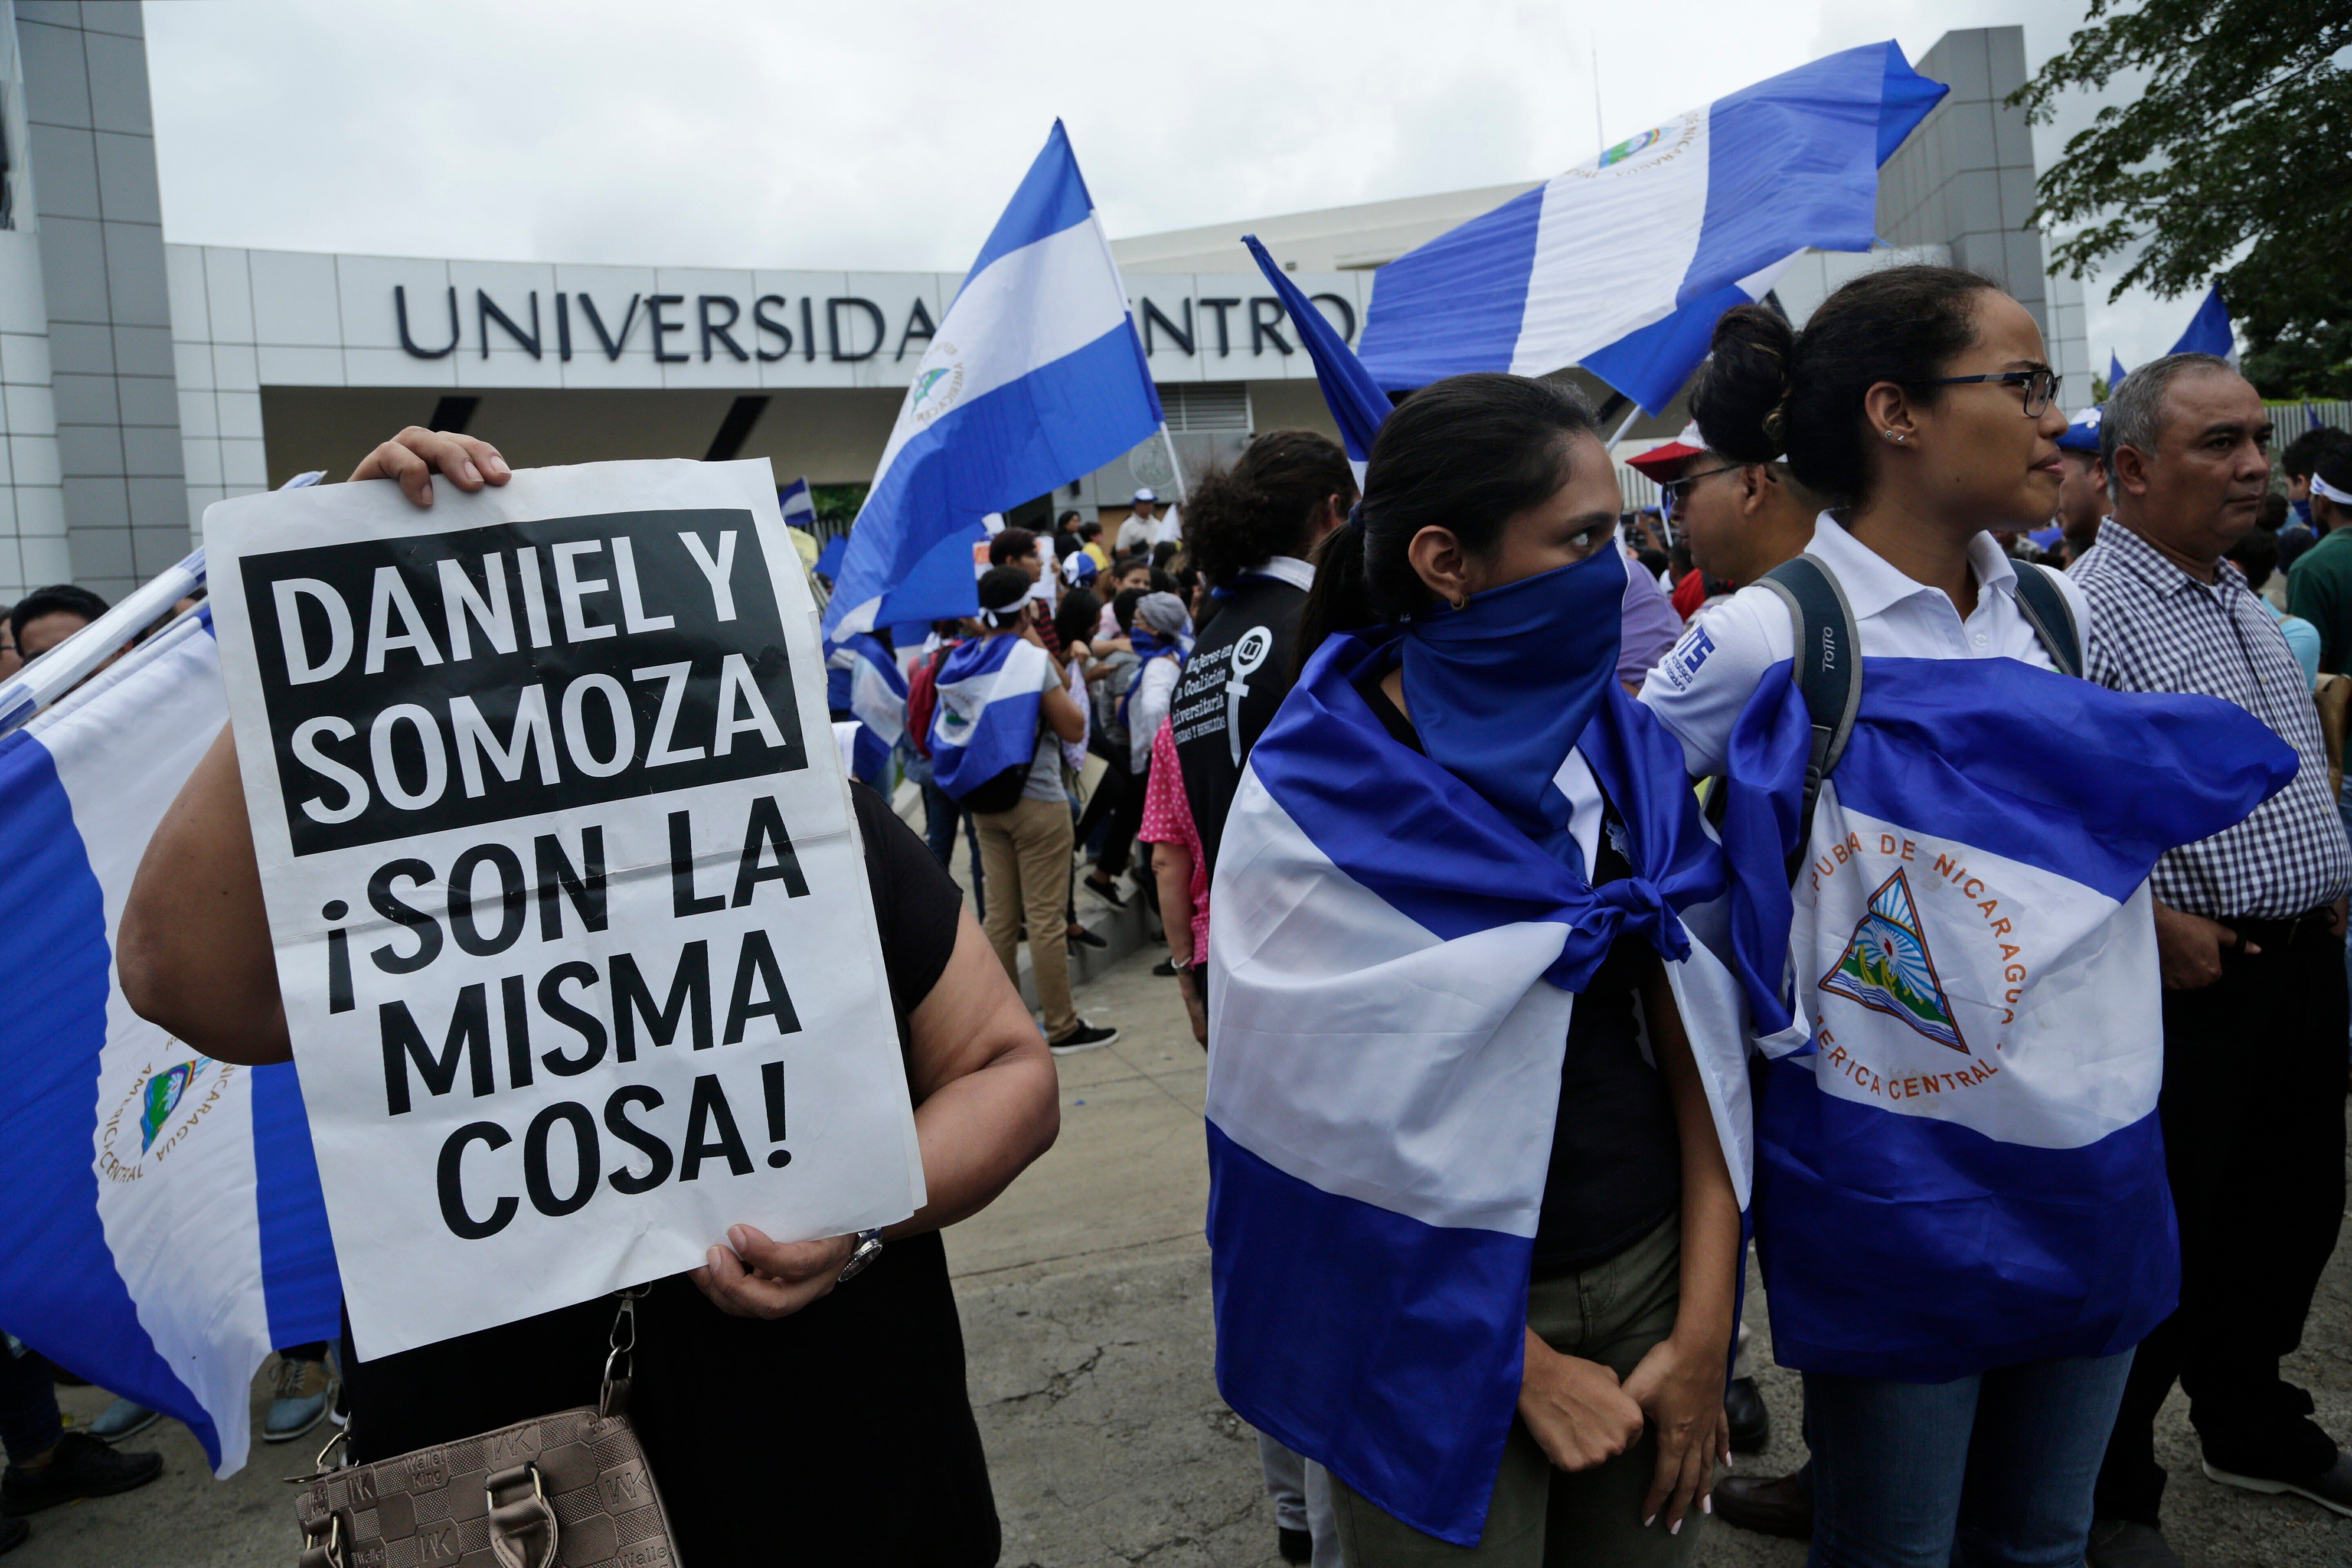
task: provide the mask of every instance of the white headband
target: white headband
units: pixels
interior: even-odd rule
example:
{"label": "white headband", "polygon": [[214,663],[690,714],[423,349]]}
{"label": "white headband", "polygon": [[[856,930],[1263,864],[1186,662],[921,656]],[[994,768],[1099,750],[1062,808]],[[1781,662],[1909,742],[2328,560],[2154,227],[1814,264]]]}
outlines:
{"label": "white headband", "polygon": [[2313,493],[2341,505],[2352,506],[2352,494],[2334,487],[2315,472],[2311,477],[2310,487]]}

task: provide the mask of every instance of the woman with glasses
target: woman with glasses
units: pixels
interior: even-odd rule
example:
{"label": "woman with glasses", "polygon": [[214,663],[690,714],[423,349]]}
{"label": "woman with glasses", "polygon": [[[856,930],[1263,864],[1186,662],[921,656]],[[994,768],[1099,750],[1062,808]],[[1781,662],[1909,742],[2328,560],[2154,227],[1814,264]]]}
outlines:
{"label": "woman with glasses", "polygon": [[[2116,994],[2114,1038],[2037,1037],[2029,1003],[2000,1049],[1979,1035],[1959,1047],[1841,1007],[1859,992],[1885,1015],[1884,995],[1815,956],[1815,942],[1844,942],[1851,922],[1801,853],[1792,888],[1772,895],[1796,907],[1789,946],[1795,1005],[1811,1020],[1812,1052],[1771,1062],[1759,1096],[1756,1226],[1780,1361],[1803,1372],[1813,1466],[1812,1564],[2078,1563],[2084,1557],[2092,1489],[2135,1345],[2169,1310],[2171,1225],[2159,1142],[2115,1133],[2097,1164],[2046,1160],[2042,1191],[2022,1190],[2001,1174],[2053,1152],[1980,1132],[1957,1088],[1991,1083],[2014,1124],[2073,1127],[2111,1110],[2117,1085],[2157,1071],[2156,1042],[2131,1037],[2134,997]],[[2058,669],[2019,579],[2042,569],[2004,555],[1992,532],[2039,526],[2053,513],[2063,472],[2056,438],[2067,427],[2039,329],[2023,307],[1979,276],[1947,268],[1906,266],[1864,276],[1832,294],[1799,333],[1773,311],[1743,306],[1717,324],[1706,381],[1707,464],[1684,482],[1731,489],[1765,464],[1826,502],[1802,551],[1840,589],[1859,648],[1862,692],[1878,677],[1884,704],[1923,660],[2011,661]],[[1681,742],[1694,775],[1727,775],[1736,791],[1758,754],[1758,715],[1802,657],[1788,605],[1770,584],[1748,587],[1693,626],[1645,684],[1643,700]],[[1891,947],[1917,946],[1925,1007],[1947,1003],[1943,985],[1986,936],[1958,920],[1923,850],[1901,895],[1871,894]],[[1891,1099],[1858,1064],[1890,1026],[1886,1060],[1950,1068],[1934,1093]],[[2139,903],[2122,900],[2082,940],[2146,954],[2153,995],[2153,931]],[[2055,1207],[2095,1220],[2042,1256],[2021,1244]],[[1835,773],[1821,806],[1836,816],[1836,868],[1847,867],[1844,826],[1864,819],[1862,780],[1834,806]],[[1981,821],[1916,822],[1921,844],[1986,840]],[[1981,777],[1997,761],[1920,750],[1920,766]],[[2050,574],[2080,644],[2091,611],[2078,587]],[[2063,958],[2048,930],[2025,938],[2034,977]],[[1752,878],[1778,882],[1785,834]],[[1958,670],[1919,687],[1931,695],[1966,683]],[[1847,1336],[1824,1322],[1832,1318],[1870,1325]]]}

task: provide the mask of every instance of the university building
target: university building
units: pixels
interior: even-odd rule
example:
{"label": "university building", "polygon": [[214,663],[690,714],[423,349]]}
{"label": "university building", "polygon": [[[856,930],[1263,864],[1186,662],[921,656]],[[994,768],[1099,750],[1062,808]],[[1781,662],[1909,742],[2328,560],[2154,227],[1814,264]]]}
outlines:
{"label": "university building", "polygon": [[[339,478],[376,441],[409,423],[467,431],[494,442],[519,468],[629,458],[769,457],[781,479],[848,484],[870,479],[908,382],[961,282],[959,274],[625,267],[324,254],[175,245],[162,228],[141,5],[134,0],[0,0],[8,23],[0,47],[0,603],[40,584],[74,580],[112,598],[188,553],[207,505],[317,468]],[[1332,429],[1307,359],[1237,238],[1255,230],[1340,331],[1358,336],[1381,263],[1534,186],[1528,182],[1115,240],[1114,245],[1172,434],[1058,491],[1055,504],[1114,512],[1139,483],[1175,492],[1169,447],[1189,474],[1232,457],[1255,430],[1297,425]],[[2026,79],[2021,28],[1948,33],[1916,65],[1954,89],[1883,170],[1877,255],[1807,254],[1780,278],[1775,295],[1798,322],[1844,278],[1890,258],[1944,259],[1987,273],[2034,310],[2072,386],[2086,387],[2090,367],[2078,285],[2045,276],[2042,237],[2027,226],[2036,167],[2024,115],[2000,101]],[[1680,407],[1631,426],[1628,442],[1669,437],[1685,423]],[[1604,405],[1610,389],[1572,371]]]}

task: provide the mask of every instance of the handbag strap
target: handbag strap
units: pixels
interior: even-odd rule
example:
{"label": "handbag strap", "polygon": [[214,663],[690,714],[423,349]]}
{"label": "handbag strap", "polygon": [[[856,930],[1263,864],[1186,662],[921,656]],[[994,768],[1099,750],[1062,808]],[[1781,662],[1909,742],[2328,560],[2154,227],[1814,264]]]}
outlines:
{"label": "handbag strap", "polygon": [[636,1302],[647,1293],[648,1286],[639,1286],[619,1292],[619,1303],[608,1340],[608,1355],[598,1404],[599,1414],[609,1418],[626,1415],[633,1374],[634,1352],[636,1342]]}

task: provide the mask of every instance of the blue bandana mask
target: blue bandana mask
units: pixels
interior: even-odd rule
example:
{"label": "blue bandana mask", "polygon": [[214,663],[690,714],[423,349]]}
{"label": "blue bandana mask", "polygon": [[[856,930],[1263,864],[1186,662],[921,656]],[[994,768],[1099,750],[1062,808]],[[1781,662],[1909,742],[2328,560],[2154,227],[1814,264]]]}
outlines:
{"label": "blue bandana mask", "polygon": [[2296,520],[2306,526],[2310,525],[2312,510],[2310,501],[2306,499],[2291,500],[2290,505]]}
{"label": "blue bandana mask", "polygon": [[1570,828],[1570,802],[1551,782],[1614,682],[1627,577],[1622,552],[1611,543],[1588,559],[1475,595],[1462,610],[1442,609],[1410,622],[1401,641],[1405,700],[1427,755],[1469,785],[1552,855],[1589,874]]}

